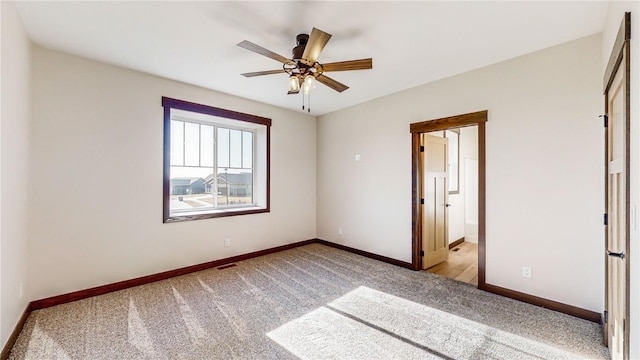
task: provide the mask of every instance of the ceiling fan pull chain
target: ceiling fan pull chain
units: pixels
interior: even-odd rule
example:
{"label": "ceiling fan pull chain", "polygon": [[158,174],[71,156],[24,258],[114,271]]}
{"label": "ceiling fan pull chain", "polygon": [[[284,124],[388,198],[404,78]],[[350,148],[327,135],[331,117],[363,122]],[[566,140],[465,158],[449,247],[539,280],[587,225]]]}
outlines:
{"label": "ceiling fan pull chain", "polygon": [[308,106],[307,108],[309,114],[310,112],[310,102],[311,92],[309,92],[308,95]]}
{"label": "ceiling fan pull chain", "polygon": [[305,103],[304,98],[304,94],[303,92],[302,101],[303,99],[302,104],[302,110],[305,110]]}

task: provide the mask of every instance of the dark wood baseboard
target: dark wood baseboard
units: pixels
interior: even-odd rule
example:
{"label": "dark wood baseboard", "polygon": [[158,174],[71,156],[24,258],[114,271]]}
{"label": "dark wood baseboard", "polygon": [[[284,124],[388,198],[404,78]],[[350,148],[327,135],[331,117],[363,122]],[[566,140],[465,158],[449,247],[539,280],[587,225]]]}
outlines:
{"label": "dark wood baseboard", "polygon": [[353,248],[344,245],[338,244],[324,240],[320,239],[316,239],[317,243],[332,247],[360,255],[366,257],[398,266],[413,270],[413,264],[384,256]]}
{"label": "dark wood baseboard", "polygon": [[463,237],[449,244],[449,249],[452,249],[465,241],[465,238]]}
{"label": "dark wood baseboard", "polygon": [[4,346],[0,355],[0,360],[5,360],[9,358],[10,353],[22,330],[31,311],[30,304],[25,308],[25,310],[17,323],[13,331],[7,340]]}
{"label": "dark wood baseboard", "polygon": [[496,294],[545,308],[555,311],[601,324],[601,314],[588,310],[558,302],[547,299],[524,293],[512,290],[489,284],[485,284],[482,286],[478,286],[479,289]]}
{"label": "dark wood baseboard", "polygon": [[29,305],[29,310],[36,310],[83,299],[150,283],[225,265],[298,247],[314,243],[318,243],[336,248],[370,258],[406,268],[412,268],[412,265],[409,263],[357,249],[319,239],[310,239],[307,240],[285,245],[213,261],[172,270],[150,275],[109,284],[42,299],[33,301]]}
{"label": "dark wood baseboard", "polygon": [[[0,360],[7,359],[31,311],[45,308],[133,287],[167,279],[174,277],[229,264],[310,244],[317,243],[353,253],[359,255],[408,269],[415,270],[412,263],[406,262],[339,244],[316,238],[240,255],[168,271],[160,273],[132,279],[51,297],[30,302],[4,346],[0,356]],[[479,289],[549,309],[601,324],[601,317],[599,313],[508,289],[489,284],[480,284]],[[457,245],[461,239],[451,244]]]}
{"label": "dark wood baseboard", "polygon": [[316,242],[316,238],[249,253],[204,263],[181,268],[141,277],[105,285],[38,300],[32,301],[30,305],[31,310],[36,310],[66,303],[104,294],[129,288],[171,278],[228,264],[257,257],[290,249]]}

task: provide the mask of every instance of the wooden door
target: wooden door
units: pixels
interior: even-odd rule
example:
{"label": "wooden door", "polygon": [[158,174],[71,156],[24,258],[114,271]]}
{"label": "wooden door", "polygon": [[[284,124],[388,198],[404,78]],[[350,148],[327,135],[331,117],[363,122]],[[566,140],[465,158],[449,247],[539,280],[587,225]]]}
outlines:
{"label": "wooden door", "polygon": [[628,232],[627,223],[627,144],[626,139],[628,130],[626,118],[625,79],[625,61],[622,61],[606,94],[608,127],[607,136],[607,166],[608,170],[607,187],[607,261],[607,309],[606,340],[610,350],[612,359],[625,359],[625,334],[627,330],[625,314],[626,302],[626,261],[625,257]]}
{"label": "wooden door", "polygon": [[423,211],[422,240],[422,247],[424,254],[422,264],[424,270],[448,259],[448,206],[448,185],[447,181],[448,159],[448,138],[439,137],[423,134],[422,139],[424,150],[422,154],[423,174],[422,199],[424,199]]}

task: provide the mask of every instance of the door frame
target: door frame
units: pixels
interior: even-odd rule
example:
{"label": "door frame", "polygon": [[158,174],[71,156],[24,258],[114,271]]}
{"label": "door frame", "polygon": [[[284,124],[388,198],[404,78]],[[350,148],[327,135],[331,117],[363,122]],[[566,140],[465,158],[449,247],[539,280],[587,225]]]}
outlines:
{"label": "door frame", "polygon": [[420,157],[421,151],[420,135],[427,132],[447,130],[477,125],[478,129],[478,288],[482,288],[486,285],[485,278],[485,265],[486,261],[485,242],[485,226],[486,218],[485,214],[486,194],[485,178],[486,158],[485,146],[486,142],[485,127],[488,115],[488,110],[425,121],[409,125],[412,138],[412,269],[417,270],[422,270],[422,218],[423,214],[420,195],[421,191],[422,166]]}
{"label": "door frame", "polygon": [[[624,358],[629,358],[630,300],[630,264],[631,260],[630,251],[630,132],[631,117],[630,112],[630,62],[631,16],[630,12],[626,12],[618,32],[603,78],[603,90],[605,105],[605,114],[609,113],[608,102],[608,92],[623,60],[625,61],[625,71],[623,80],[625,91],[623,100],[625,109],[624,140],[625,164],[625,252],[625,291]],[[605,154],[604,158],[605,166],[605,193],[604,214],[608,213],[608,203],[609,169],[608,158],[609,154],[608,127],[605,125]],[[608,310],[608,257],[607,253],[608,241],[608,230],[605,226],[604,246],[605,286],[605,310]],[[607,330],[608,325],[603,321],[605,341],[609,340]]]}

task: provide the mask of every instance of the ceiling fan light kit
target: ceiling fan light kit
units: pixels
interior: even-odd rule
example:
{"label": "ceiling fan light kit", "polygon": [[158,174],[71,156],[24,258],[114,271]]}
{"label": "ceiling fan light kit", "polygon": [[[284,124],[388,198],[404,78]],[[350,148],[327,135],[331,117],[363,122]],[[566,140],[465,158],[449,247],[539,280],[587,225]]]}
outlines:
{"label": "ceiling fan light kit", "polygon": [[300,81],[298,77],[294,75],[291,75],[290,78],[289,85],[289,90],[288,94],[291,94],[298,93],[300,89]]}
{"label": "ceiling fan light kit", "polygon": [[[288,59],[285,57],[245,40],[236,45],[251,51],[283,63],[282,69],[243,73],[242,76],[249,77],[285,73],[289,75],[289,89],[288,94],[298,94],[302,89],[303,95],[303,110],[305,109],[304,100],[306,94],[310,103],[310,93],[315,87],[315,80],[339,92],[346,91],[349,87],[325,75],[324,72],[337,71],[346,71],[372,69],[372,62],[371,58],[330,63],[323,65],[316,61],[318,57],[331,37],[331,35],[314,27],[311,34],[300,34],[296,36],[296,45],[292,50],[292,58]],[[306,108],[310,113],[310,107]]]}
{"label": "ceiling fan light kit", "polygon": [[314,88],[315,90],[315,77],[312,75],[307,75],[305,78],[303,86],[303,92],[306,94],[310,93]]}

